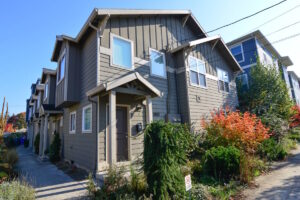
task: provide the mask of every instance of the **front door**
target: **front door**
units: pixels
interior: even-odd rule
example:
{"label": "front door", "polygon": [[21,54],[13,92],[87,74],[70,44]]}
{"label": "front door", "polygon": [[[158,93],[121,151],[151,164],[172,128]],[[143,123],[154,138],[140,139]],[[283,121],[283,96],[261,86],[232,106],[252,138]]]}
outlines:
{"label": "front door", "polygon": [[117,138],[116,136],[117,142],[117,162],[128,161],[128,125],[127,112],[127,108],[125,107],[117,107],[116,114],[116,120]]}

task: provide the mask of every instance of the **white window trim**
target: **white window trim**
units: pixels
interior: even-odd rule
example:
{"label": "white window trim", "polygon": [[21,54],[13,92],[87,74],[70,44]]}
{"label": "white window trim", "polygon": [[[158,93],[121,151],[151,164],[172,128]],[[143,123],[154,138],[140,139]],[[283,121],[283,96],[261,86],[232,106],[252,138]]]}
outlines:
{"label": "white window trim", "polygon": [[[74,111],[70,113],[69,126],[69,133],[71,134],[75,134],[76,130],[76,111]],[[75,129],[73,130],[71,130],[71,115],[72,115],[75,114],[75,122],[74,126],[75,124]]]}
{"label": "white window trim", "polygon": [[[205,62],[201,60],[196,57],[192,56],[189,56],[188,59],[188,67],[189,73],[190,85],[201,88],[206,89],[207,89],[207,78],[206,67]],[[193,70],[190,69],[190,64],[189,62],[190,58],[193,58],[197,60],[198,61],[199,61],[204,64],[205,70],[205,74],[202,73],[197,71]],[[197,73],[199,81],[199,85],[197,84],[192,83],[191,79],[191,75],[190,71],[193,71]],[[201,74],[205,76],[205,80],[206,86],[202,86],[200,83],[199,74]],[[198,66],[197,67],[198,69]]]}
{"label": "white window trim", "polygon": [[[92,131],[92,104],[90,104],[82,108],[82,133],[91,133]],[[87,109],[90,108],[91,110],[91,118],[90,125],[90,129],[86,130],[84,128],[84,122],[85,112],[83,112]]]}
{"label": "white window trim", "polygon": [[[65,56],[66,54],[66,50],[65,48],[62,54],[61,54],[58,60],[58,66],[56,70],[57,78],[57,85],[59,85],[62,80],[63,80],[65,76],[66,62],[66,56]],[[60,73],[59,71],[60,63],[63,57],[65,57],[65,63],[64,70],[64,77],[60,77],[60,80],[58,80],[58,76],[59,78],[58,73],[60,76],[59,72]]]}
{"label": "white window trim", "polygon": [[[235,45],[231,47],[230,48],[231,53],[232,51],[231,50],[236,47],[240,46],[241,48],[242,60],[241,61],[235,60],[239,63],[246,61],[245,60],[244,56],[244,52],[242,43]],[[235,57],[236,54],[232,54],[234,53],[231,54]]]}
{"label": "white window trim", "polygon": [[[111,66],[120,68],[126,70],[130,71],[134,70],[134,46],[133,41],[128,39],[112,33],[110,33],[110,41],[111,49],[110,64]],[[114,54],[113,48],[114,44],[113,46],[113,38],[116,38],[129,42],[131,46],[131,64],[132,64],[131,68],[127,68],[123,66],[119,65],[113,63],[113,52]]]}
{"label": "white window trim", "polygon": [[[166,62],[165,53],[162,52],[155,49],[149,47],[149,52],[150,68],[150,75],[153,76],[166,79],[167,77],[167,73]],[[163,56],[164,72],[164,76],[162,76],[155,74],[152,73],[152,66],[151,55],[151,51],[154,51],[162,55]]]}
{"label": "white window trim", "polygon": [[[48,98],[49,84],[48,79],[45,84],[44,92],[44,96],[43,101],[44,101]],[[47,87],[47,91],[46,89]]]}
{"label": "white window trim", "polygon": [[[217,68],[217,72],[218,84],[218,88],[219,92],[228,93],[230,93],[230,81],[229,72],[220,68]],[[227,83],[228,83],[228,92],[224,90],[220,90],[219,81],[221,81],[226,82],[224,81],[219,79],[218,73],[218,69],[220,71],[226,72],[228,75],[228,79],[229,79]]]}

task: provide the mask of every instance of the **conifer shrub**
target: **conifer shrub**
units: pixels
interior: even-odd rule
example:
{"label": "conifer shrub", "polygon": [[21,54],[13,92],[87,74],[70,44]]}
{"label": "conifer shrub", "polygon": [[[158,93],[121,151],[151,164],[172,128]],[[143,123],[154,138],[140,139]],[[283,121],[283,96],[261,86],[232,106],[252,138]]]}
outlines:
{"label": "conifer shrub", "polygon": [[40,133],[38,133],[35,138],[34,145],[35,153],[38,154],[39,154],[39,150],[40,138]]}
{"label": "conifer shrub", "polygon": [[185,125],[166,123],[162,121],[155,121],[146,127],[144,141],[144,170],[147,180],[149,191],[153,195],[154,199],[169,199],[175,196],[181,198],[185,195],[184,177],[180,167],[186,163],[188,154],[192,148],[193,141],[192,140],[192,136]]}
{"label": "conifer shrub", "polygon": [[60,155],[61,141],[58,133],[55,131],[54,135],[54,139],[50,146],[49,151],[49,157],[51,162],[56,162],[60,160]]}
{"label": "conifer shrub", "polygon": [[233,177],[239,175],[240,161],[241,155],[240,150],[232,146],[225,147],[221,146],[217,146],[219,147],[213,147],[210,149],[206,151],[204,158],[204,171],[209,175],[214,177],[215,179],[220,180],[224,180],[228,181],[229,180]]}

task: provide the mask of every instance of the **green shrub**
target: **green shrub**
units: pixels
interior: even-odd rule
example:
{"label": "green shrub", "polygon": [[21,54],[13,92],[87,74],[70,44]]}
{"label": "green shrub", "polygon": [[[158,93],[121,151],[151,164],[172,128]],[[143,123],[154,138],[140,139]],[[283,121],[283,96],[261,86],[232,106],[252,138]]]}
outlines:
{"label": "green shrub", "polygon": [[1,184],[0,185],[0,195],[1,199],[5,199],[10,200],[10,199],[17,200],[34,200],[35,198],[35,193],[34,189],[27,184],[22,182],[16,181],[12,181],[10,182],[5,182]]}
{"label": "green shrub", "polygon": [[265,158],[270,161],[278,160],[282,160],[283,159],[287,156],[287,152],[284,148],[282,144],[283,143],[277,143],[273,137],[262,142],[260,146],[258,151],[259,155],[263,158]]}
{"label": "green shrub", "polygon": [[239,175],[239,171],[241,154],[239,150],[236,148],[232,146],[225,147],[221,146],[217,146],[219,147],[214,147],[206,151],[204,158],[204,170],[207,174],[212,176],[216,178],[217,179],[221,179],[228,180],[234,176]]}
{"label": "green shrub", "polygon": [[8,151],[7,149],[5,161],[8,163],[10,168],[12,169],[17,162],[18,160],[18,155],[15,149],[9,149]]}
{"label": "green shrub", "polygon": [[54,134],[54,139],[50,146],[49,153],[49,157],[51,162],[56,162],[60,160],[60,155],[61,141],[58,133],[56,131]]}
{"label": "green shrub", "polygon": [[194,184],[192,187],[191,191],[190,192],[191,199],[196,200],[205,200],[210,199],[208,192],[207,192],[205,187],[203,185],[199,184]]}
{"label": "green shrub", "polygon": [[262,115],[261,119],[263,124],[267,126],[270,130],[270,132],[272,136],[275,140],[280,141],[284,136],[288,134],[289,129],[289,125],[287,120],[281,118],[275,114],[269,113]]}
{"label": "green shrub", "polygon": [[34,145],[35,153],[38,154],[39,154],[39,150],[40,140],[40,133],[38,133],[35,138]]}
{"label": "green shrub", "polygon": [[181,172],[181,166],[187,162],[187,155],[191,149],[192,140],[192,136],[184,125],[180,124],[176,124],[166,123],[162,121],[155,121],[146,127],[144,141],[144,171],[146,176],[149,189],[149,192],[153,194],[154,199],[169,199],[175,195],[181,198],[185,195],[184,175]]}
{"label": "green shrub", "polygon": [[29,141],[30,140],[26,139],[24,141],[24,146],[26,149],[29,145]]}

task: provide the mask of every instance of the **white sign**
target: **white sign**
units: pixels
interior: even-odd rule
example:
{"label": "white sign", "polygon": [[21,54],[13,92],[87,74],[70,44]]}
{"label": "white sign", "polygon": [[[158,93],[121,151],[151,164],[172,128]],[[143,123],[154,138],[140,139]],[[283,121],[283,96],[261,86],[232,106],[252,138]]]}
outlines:
{"label": "white sign", "polygon": [[191,175],[187,175],[186,177],[185,175],[185,185],[186,191],[188,191],[192,188]]}

